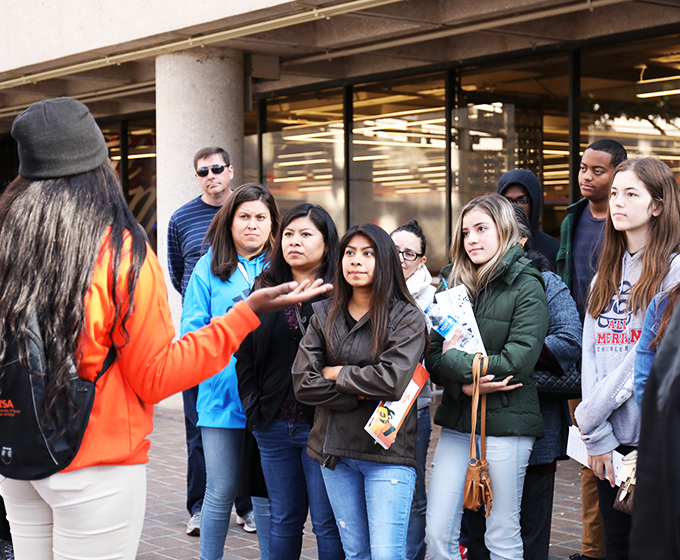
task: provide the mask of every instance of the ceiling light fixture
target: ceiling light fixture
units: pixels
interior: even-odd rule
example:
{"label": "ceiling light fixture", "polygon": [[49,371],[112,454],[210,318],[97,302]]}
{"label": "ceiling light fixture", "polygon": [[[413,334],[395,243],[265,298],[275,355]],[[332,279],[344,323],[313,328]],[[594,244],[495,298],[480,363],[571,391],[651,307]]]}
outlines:
{"label": "ceiling light fixture", "polygon": [[638,81],[636,84],[636,97],[644,99],[665,96],[680,95],[680,76],[676,74],[676,76]]}

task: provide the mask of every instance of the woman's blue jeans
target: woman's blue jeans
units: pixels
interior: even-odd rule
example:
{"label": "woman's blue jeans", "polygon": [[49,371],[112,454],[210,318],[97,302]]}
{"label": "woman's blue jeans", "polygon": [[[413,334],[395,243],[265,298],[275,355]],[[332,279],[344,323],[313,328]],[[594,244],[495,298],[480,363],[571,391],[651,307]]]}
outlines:
{"label": "woman's blue jeans", "polygon": [[[500,437],[486,436],[486,453],[494,496],[492,509],[486,525],[485,541],[491,560],[523,560],[523,547],[520,530],[520,508],[525,474],[534,441],[534,437]],[[442,427],[432,466],[428,498],[426,539],[430,560],[460,560],[459,543],[461,520],[463,512],[463,496],[464,482],[470,455],[470,435]],[[477,436],[477,446],[479,449],[479,436]]]}
{"label": "woman's blue jeans", "polygon": [[[201,433],[206,464],[207,485],[201,513],[200,530],[200,560],[222,560],[232,509],[238,486],[239,467],[245,430],[201,427]],[[266,498],[258,498],[253,497],[252,501],[258,530],[258,540],[261,550],[261,558],[267,560],[267,526],[261,521],[266,520],[266,510],[267,502]]]}
{"label": "woman's blue jeans", "polygon": [[406,556],[406,537],[415,482],[415,469],[407,466],[371,462],[340,457],[334,470],[322,469],[324,481],[340,532],[346,560],[404,560]]}
{"label": "woman's blue jeans", "polygon": [[253,432],[257,440],[270,503],[269,560],[294,560],[300,557],[302,547],[303,529],[309,509],[317,544],[319,560],[344,560],[344,555],[340,538],[321,473],[321,466],[307,455],[306,450],[310,427],[307,423],[291,423],[273,419],[267,427]]}

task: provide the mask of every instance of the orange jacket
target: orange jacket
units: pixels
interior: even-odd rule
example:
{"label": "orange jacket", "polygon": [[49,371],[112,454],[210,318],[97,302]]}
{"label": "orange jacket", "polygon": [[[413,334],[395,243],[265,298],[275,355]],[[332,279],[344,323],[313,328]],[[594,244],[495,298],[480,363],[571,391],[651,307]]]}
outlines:
{"label": "orange jacket", "polygon": [[[175,341],[163,274],[155,254],[148,248],[134,296],[134,311],[126,323],[129,341],[126,345],[123,330],[118,326],[113,339],[121,348],[118,359],[97,383],[94,404],[79,452],[65,472],[89,466],[147,463],[150,443],[145,437],[152,431],[153,404],[173,394],[194,386],[223,369],[246,336],[260,324],[259,320],[247,304],[240,302],[227,314],[213,318],[210,324]],[[102,244],[90,287],[85,299],[86,323],[80,346],[83,355],[78,371],[81,378],[94,379],[101,368],[111,343],[109,333],[116,313],[111,298],[111,255],[107,236]],[[131,263],[130,252],[131,241],[129,237],[124,242],[117,286],[123,302],[127,301],[126,277]],[[127,309],[125,303],[120,312],[121,318]]]}

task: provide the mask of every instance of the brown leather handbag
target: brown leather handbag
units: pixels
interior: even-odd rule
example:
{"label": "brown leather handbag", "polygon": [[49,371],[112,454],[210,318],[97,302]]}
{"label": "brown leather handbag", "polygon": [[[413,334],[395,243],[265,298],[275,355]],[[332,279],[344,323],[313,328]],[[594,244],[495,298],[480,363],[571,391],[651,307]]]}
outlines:
{"label": "brown leather handbag", "polygon": [[488,366],[488,357],[478,353],[474,357],[472,370],[473,378],[473,389],[471,427],[470,458],[465,479],[463,508],[477,511],[481,506],[486,506],[485,517],[489,516],[492,508],[493,500],[492,483],[489,474],[489,466],[485,456],[486,395],[481,396],[481,426],[480,430],[481,442],[481,451],[479,460],[476,455],[475,435],[477,422],[477,413],[480,396],[480,377],[485,376]]}

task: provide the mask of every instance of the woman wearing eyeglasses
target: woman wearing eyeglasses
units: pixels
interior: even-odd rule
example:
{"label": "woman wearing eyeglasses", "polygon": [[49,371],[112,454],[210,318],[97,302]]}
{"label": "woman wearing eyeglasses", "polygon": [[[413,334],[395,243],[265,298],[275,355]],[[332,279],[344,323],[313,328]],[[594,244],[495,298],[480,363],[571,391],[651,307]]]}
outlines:
{"label": "woman wearing eyeglasses", "polygon": [[[212,317],[223,314],[250,293],[254,280],[262,271],[266,254],[272,246],[279,223],[279,213],[273,196],[263,185],[251,183],[237,188],[212,221],[206,236],[212,247],[198,262],[191,276],[185,295],[181,325],[182,336],[211,322]],[[232,507],[237,491],[240,458],[246,423],[246,417],[238,394],[236,361],[233,357],[228,366],[219,374],[199,386],[197,409],[205,456],[207,482],[200,523],[200,560],[218,560],[222,558]],[[261,507],[260,498],[252,497],[256,520]]]}
{"label": "woman wearing eyeglasses", "polygon": [[[425,538],[427,497],[425,476],[427,455],[432,428],[429,407],[431,400],[431,389],[428,382],[423,388],[417,400],[418,416],[418,435],[416,447],[416,481],[407,534],[407,560],[424,560],[426,551]],[[416,220],[412,220],[392,232],[391,237],[397,248],[407,288],[420,308],[424,311],[431,305],[436,289],[432,284],[432,277],[426,266],[426,236]]]}

